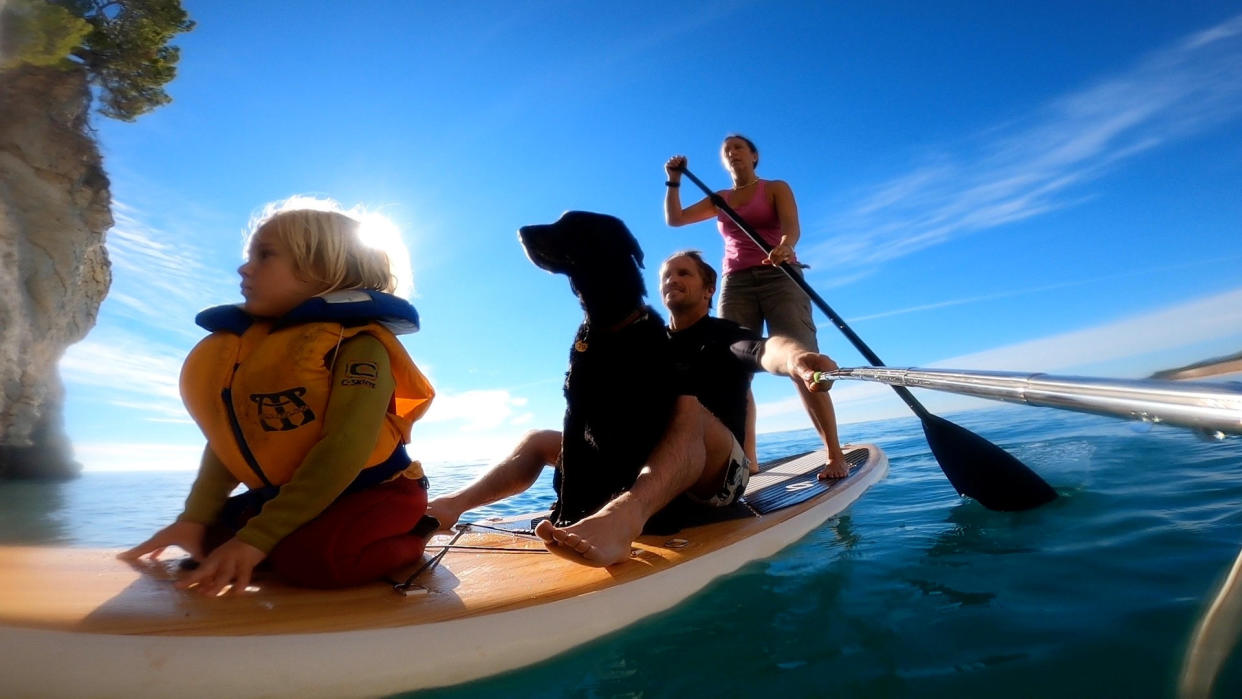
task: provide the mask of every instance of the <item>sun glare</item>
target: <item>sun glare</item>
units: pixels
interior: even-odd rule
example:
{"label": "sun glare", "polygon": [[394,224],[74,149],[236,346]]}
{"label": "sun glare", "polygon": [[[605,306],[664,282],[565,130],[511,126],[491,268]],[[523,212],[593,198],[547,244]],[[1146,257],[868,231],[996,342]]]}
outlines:
{"label": "sun glare", "polygon": [[295,195],[285,199],[267,204],[257,213],[251,217],[243,245],[243,260],[249,248],[250,238],[262,223],[278,213],[295,210],[309,210],[341,213],[360,222],[359,234],[362,242],[369,247],[383,251],[388,256],[390,268],[395,280],[394,294],[408,300],[414,292],[413,276],[409,250],[397,225],[386,216],[376,211],[369,210],[361,204],[346,209],[333,199],[303,195]]}
{"label": "sun glare", "polygon": [[360,236],[363,243],[368,246],[382,251],[387,254],[391,271],[396,281],[395,295],[406,299],[410,298],[414,290],[409,251],[403,239],[400,229],[388,218],[381,213],[355,208],[344,213],[361,221]]}

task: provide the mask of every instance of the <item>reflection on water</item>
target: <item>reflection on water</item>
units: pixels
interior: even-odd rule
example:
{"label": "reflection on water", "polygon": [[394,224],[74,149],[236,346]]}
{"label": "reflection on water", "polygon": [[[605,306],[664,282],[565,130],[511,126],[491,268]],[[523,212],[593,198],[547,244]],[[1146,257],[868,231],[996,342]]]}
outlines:
{"label": "reflection on water", "polygon": [[[1020,406],[955,415],[951,419],[1009,450],[1052,484],[1063,497],[1049,506],[1027,513],[995,513],[957,497],[929,452],[916,419],[850,427],[852,438],[880,443],[890,458],[890,474],[848,510],[769,560],[756,562],[716,582],[686,604],[538,666],[419,697],[677,696],[721,688],[726,695],[962,698],[1006,696],[1172,697],[1191,633],[1242,543],[1242,438],[1208,445],[1190,432],[1159,426],[1139,435],[1119,420]],[[1216,697],[1242,696],[1242,661],[1236,653],[1225,662],[1215,685]],[[784,435],[763,458],[815,447],[814,434]]]}
{"label": "reflection on water", "polygon": [[65,490],[73,486],[73,481],[52,481],[18,480],[9,482],[0,481],[0,544],[27,544],[31,545],[60,543],[69,539],[73,523],[65,504]]}
{"label": "reflection on water", "polygon": [[[879,443],[890,459],[890,474],[850,508],[772,558],[748,564],[677,607],[539,665],[425,696],[464,697],[628,696],[667,697],[713,692],[729,695],[968,698],[1001,696],[1172,697],[1191,636],[1242,546],[1242,437],[1209,443],[1186,431],[1160,426],[1140,435],[1120,420],[1022,406],[951,415],[952,420],[1007,449],[1051,483],[1062,498],[1029,513],[996,513],[958,497],[931,456],[916,418],[846,426],[850,439]],[[0,483],[0,536],[3,540],[121,548],[141,540],[179,513],[193,473],[91,474],[66,483]],[[517,514],[551,504],[550,472],[528,494],[476,513],[475,517]],[[763,436],[759,456],[769,459],[817,447],[813,431]],[[429,464],[433,491],[446,492],[473,480],[484,464]],[[1242,662],[1237,652],[1225,658],[1215,682],[1215,697],[1242,696]]]}

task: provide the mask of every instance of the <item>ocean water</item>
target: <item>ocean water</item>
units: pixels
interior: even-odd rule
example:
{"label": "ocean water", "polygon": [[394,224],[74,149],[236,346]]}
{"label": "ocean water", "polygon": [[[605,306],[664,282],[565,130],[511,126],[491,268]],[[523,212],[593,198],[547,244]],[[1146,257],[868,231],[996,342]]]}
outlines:
{"label": "ocean water", "polygon": [[[411,694],[418,697],[671,697],[706,694],[729,697],[1173,697],[1190,638],[1242,547],[1242,438],[1209,441],[1186,430],[1023,406],[998,407],[946,416],[1010,451],[1053,485],[1061,499],[1028,513],[995,513],[956,495],[930,453],[917,420],[909,418],[842,426],[843,440],[878,443],[890,458],[890,474],[850,508],[772,558],[754,562],[717,581],[677,607],[543,663],[457,687]],[[69,483],[0,483],[0,542],[120,547],[139,542],[178,513],[193,474],[183,473],[89,473]],[[813,432],[763,435],[759,456],[765,459],[815,448]],[[482,464],[431,464],[433,491],[454,488],[472,478]],[[1242,697],[1241,650],[1226,661],[1215,681],[1215,697]],[[549,504],[547,478],[532,493],[477,514],[513,514]]]}

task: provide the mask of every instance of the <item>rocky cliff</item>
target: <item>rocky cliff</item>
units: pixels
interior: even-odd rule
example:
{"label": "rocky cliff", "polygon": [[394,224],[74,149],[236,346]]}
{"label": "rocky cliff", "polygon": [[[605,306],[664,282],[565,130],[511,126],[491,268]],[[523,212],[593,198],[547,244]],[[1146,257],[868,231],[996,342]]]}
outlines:
{"label": "rocky cliff", "polygon": [[67,477],[79,472],[62,425],[62,389],[56,365],[68,345],[83,338],[95,322],[98,309],[110,286],[111,272],[103,237],[112,224],[109,184],[87,117],[91,99],[84,70],[24,67],[0,72],[0,477]]}

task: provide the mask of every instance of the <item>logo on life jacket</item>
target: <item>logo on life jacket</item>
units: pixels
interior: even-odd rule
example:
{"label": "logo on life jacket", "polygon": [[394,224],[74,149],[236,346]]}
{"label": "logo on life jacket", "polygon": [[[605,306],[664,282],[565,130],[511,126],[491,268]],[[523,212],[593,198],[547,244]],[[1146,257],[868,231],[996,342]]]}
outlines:
{"label": "logo on life jacket", "polygon": [[349,386],[362,385],[372,388],[376,388],[376,381],[378,377],[378,366],[373,362],[360,361],[350,363],[347,368],[346,375],[341,382],[341,386]]}
{"label": "logo on life jacket", "polygon": [[296,387],[279,393],[265,394],[251,394],[250,399],[257,404],[261,426],[264,431],[289,431],[315,421],[315,414],[301,398],[306,392],[306,387]]}

